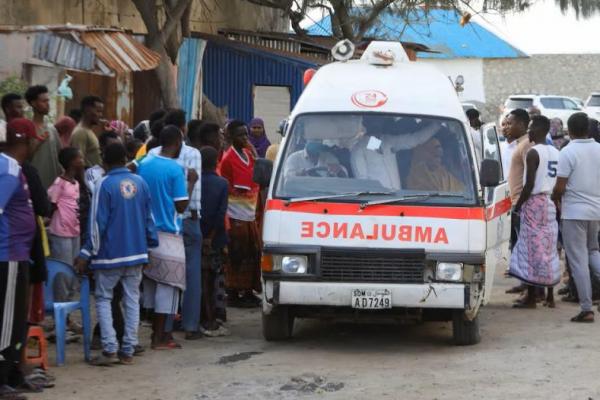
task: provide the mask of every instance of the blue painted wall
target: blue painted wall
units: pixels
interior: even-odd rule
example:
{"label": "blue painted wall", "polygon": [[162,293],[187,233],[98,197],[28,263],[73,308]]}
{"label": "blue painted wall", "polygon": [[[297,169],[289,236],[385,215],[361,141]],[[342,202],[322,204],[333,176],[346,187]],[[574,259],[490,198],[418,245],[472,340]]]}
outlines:
{"label": "blue painted wall", "polygon": [[197,64],[199,59],[200,39],[194,38],[185,38],[180,48],[179,52],[177,84],[178,97],[179,97],[181,108],[185,110],[187,119],[191,119],[193,110],[194,93],[194,89],[196,85],[197,75]]}
{"label": "blue painted wall", "polygon": [[248,122],[253,116],[253,85],[289,86],[291,95],[291,107],[293,108],[303,89],[303,74],[306,69],[317,67],[312,63],[286,56],[260,50],[235,43],[227,44],[208,41],[203,58],[203,92],[216,106],[221,107],[227,106],[229,118],[242,120]]}

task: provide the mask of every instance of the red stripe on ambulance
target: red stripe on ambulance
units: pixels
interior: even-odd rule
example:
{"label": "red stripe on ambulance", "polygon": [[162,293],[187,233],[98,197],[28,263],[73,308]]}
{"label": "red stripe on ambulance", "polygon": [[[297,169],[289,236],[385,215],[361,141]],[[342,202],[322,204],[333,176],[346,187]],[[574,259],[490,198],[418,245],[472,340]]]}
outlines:
{"label": "red stripe on ambulance", "polygon": [[[333,215],[356,216],[392,216],[432,218],[474,220],[491,220],[509,211],[511,207],[511,201],[508,197],[486,208],[480,207],[451,207],[429,206],[409,206],[387,205],[376,205],[361,209],[360,204],[354,203],[312,202],[286,203],[284,200],[272,199],[267,202],[266,210],[303,213]],[[379,227],[383,230],[383,224]],[[388,232],[392,228],[387,228]]]}

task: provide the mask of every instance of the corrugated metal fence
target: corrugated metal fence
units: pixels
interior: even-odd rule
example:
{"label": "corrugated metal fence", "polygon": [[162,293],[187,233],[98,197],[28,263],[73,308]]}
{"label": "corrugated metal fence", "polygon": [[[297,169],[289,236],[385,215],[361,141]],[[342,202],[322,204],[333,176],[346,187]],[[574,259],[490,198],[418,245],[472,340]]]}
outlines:
{"label": "corrugated metal fence", "polygon": [[303,89],[303,74],[306,69],[316,67],[316,65],[300,60],[267,52],[237,44],[223,45],[208,41],[203,60],[203,87],[204,93],[217,107],[227,107],[229,118],[233,118],[248,121],[253,117],[253,85],[289,86],[291,95],[291,108],[295,105]]}

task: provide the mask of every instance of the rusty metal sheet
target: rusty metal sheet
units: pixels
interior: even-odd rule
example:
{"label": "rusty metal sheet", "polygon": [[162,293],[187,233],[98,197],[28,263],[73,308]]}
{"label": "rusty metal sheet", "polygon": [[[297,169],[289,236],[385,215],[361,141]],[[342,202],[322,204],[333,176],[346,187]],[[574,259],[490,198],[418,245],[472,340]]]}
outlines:
{"label": "rusty metal sheet", "polygon": [[82,32],[80,36],[83,42],[88,46],[94,49],[97,57],[101,60],[112,70],[118,73],[149,70],[156,68],[159,64],[160,58],[159,54],[147,48],[130,35],[122,32],[99,32]]}

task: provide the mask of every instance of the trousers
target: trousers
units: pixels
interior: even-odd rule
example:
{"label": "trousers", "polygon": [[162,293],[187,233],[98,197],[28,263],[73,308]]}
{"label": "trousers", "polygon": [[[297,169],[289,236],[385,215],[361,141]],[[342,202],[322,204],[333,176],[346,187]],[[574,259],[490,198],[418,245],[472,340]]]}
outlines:
{"label": "trousers", "polygon": [[600,223],[597,221],[573,220],[562,220],[562,231],[563,243],[571,271],[578,293],[580,306],[583,311],[592,311],[592,290],[590,268],[595,277],[600,279],[600,257],[598,235]]}
{"label": "trousers", "polygon": [[133,355],[135,347],[138,343],[138,330],[140,315],[140,285],[142,277],[142,265],[131,267],[125,267],[103,270],[95,270],[95,277],[96,285],[95,292],[97,316],[100,326],[102,347],[104,352],[109,353],[116,353],[119,349],[119,344],[113,323],[113,319],[111,303],[113,296],[114,289],[120,282],[122,287],[123,295],[122,302],[125,313],[124,317],[125,321],[121,350],[122,353],[128,356]]}
{"label": "trousers", "polygon": [[186,267],[186,288],[183,294],[182,309],[182,321],[183,327],[186,332],[193,332],[198,331],[200,320],[202,293],[202,275],[201,271],[202,249],[202,234],[199,220],[188,218],[183,220],[183,236],[185,249]]}

